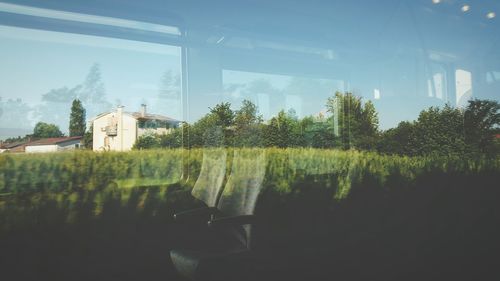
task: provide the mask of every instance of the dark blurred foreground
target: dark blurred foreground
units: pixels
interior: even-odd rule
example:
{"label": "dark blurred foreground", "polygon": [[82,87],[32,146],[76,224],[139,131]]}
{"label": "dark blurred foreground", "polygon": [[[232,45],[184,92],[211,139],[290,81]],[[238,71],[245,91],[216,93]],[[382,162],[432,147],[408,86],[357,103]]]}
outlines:
{"label": "dark blurred foreground", "polygon": [[[354,185],[349,196],[341,201],[333,200],[335,188],[325,188],[322,176],[307,176],[292,187],[292,191],[284,196],[269,188],[262,193],[256,212],[260,219],[256,229],[255,253],[240,269],[228,268],[227,272],[242,270],[241,274],[235,276],[235,280],[500,280],[500,250],[500,174],[491,172],[472,175],[454,174],[429,174],[419,179],[415,185],[386,188],[380,188],[368,178]],[[109,196],[104,202],[99,216],[94,216],[95,204],[89,191],[77,203],[80,211],[73,215],[73,222],[67,222],[67,210],[48,200],[35,209],[26,206],[22,224],[12,225],[0,233],[0,275],[2,280],[181,280],[176,274],[169,258],[169,249],[207,243],[215,238],[201,226],[190,226],[173,223],[171,217],[175,210],[188,209],[196,205],[181,187],[170,186],[167,202],[155,199],[155,188],[138,188],[133,190],[125,205]],[[16,205],[28,204],[22,197],[16,198]],[[395,186],[388,179],[387,186]],[[15,213],[2,213],[11,216]]]}

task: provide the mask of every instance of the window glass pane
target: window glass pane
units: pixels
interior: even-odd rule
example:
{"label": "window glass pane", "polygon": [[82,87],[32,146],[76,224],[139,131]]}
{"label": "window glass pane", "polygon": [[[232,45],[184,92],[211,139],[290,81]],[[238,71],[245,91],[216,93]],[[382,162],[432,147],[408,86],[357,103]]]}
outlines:
{"label": "window glass pane", "polygon": [[[32,152],[81,151],[129,151],[153,140],[153,148],[160,138],[170,133],[172,128],[179,125],[183,117],[181,81],[181,47],[155,42],[158,37],[179,35],[177,28],[144,22],[12,4],[0,3],[0,12],[6,16],[0,23],[0,43],[2,47],[0,73],[3,82],[0,86],[0,137],[2,141],[2,152]],[[109,178],[101,183],[121,186],[154,185],[178,182],[181,176],[182,159],[173,157],[171,161],[160,166],[147,163],[154,155],[139,157],[129,163],[124,153],[109,170]],[[81,159],[88,159],[81,165],[93,165],[89,154],[83,154]],[[62,189],[71,184],[62,178],[57,178]],[[135,40],[136,31],[147,37],[142,40]],[[128,171],[120,171],[119,166],[128,163]],[[46,165],[45,161],[51,158],[49,155],[37,165]],[[37,21],[37,26],[27,26],[31,21]],[[53,165],[65,165],[63,159]],[[85,184],[90,185],[92,176],[88,174],[89,180]]]}
{"label": "window glass pane", "polygon": [[[234,269],[240,260],[231,254],[262,249],[271,256],[263,262],[245,264],[248,273],[277,270],[284,280],[398,280],[412,272],[417,280],[457,280],[450,272],[471,281],[478,273],[497,274],[488,255],[500,247],[496,223],[499,212],[497,184],[500,180],[500,1],[417,0],[351,0],[321,1],[263,0],[174,1],[170,0],[0,0],[0,270],[21,280],[96,279],[93,273],[103,279],[178,280],[177,270]],[[190,272],[211,280],[271,280],[238,274],[227,278]],[[202,213],[195,228],[174,221]],[[198,265],[196,247],[212,266]],[[220,246],[230,250],[229,259],[219,257]],[[212,265],[212,252],[205,252],[207,244],[219,254]],[[230,224],[230,231],[204,227]]]}

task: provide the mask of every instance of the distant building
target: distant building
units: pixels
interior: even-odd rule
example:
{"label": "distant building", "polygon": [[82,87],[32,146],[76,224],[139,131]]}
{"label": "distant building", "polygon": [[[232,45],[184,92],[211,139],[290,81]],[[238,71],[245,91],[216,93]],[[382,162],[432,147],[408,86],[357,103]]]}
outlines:
{"label": "distant building", "polygon": [[73,137],[67,137],[49,138],[41,139],[24,144],[24,151],[27,153],[50,152],[54,152],[61,151],[77,149],[81,147],[82,137],[80,136]]}
{"label": "distant building", "polygon": [[120,106],[114,111],[103,113],[91,120],[93,128],[93,150],[120,151],[124,151],[131,150],[138,137],[147,133],[165,134],[170,133],[173,128],[177,128],[181,122],[172,118],[161,115],[147,113],[146,109],[146,105],[142,104],[140,112],[123,112],[123,106]]}
{"label": "distant building", "polygon": [[25,145],[30,141],[16,141],[18,142],[2,143],[0,145],[0,153],[7,152],[24,152],[24,149]]}
{"label": "distant building", "polygon": [[8,143],[0,143],[0,153],[5,152],[13,153],[32,152],[52,152],[76,149],[81,147],[82,137],[77,135],[76,137],[62,137],[20,141]]}

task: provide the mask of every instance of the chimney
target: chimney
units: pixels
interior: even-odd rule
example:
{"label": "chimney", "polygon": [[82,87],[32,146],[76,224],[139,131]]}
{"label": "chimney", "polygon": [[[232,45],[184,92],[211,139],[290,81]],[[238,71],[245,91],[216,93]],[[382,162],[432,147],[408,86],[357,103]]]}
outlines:
{"label": "chimney", "polygon": [[123,129],[123,110],[124,106],[121,106],[121,105],[117,107],[117,117],[117,138],[119,146],[118,145],[119,151],[123,151],[123,133],[122,135]]}
{"label": "chimney", "polygon": [[118,106],[117,107],[117,112],[116,110],[117,114],[118,115],[122,115],[123,113],[123,107],[125,106],[120,106],[122,105]]}
{"label": "chimney", "polygon": [[141,109],[140,114],[141,112],[141,117],[145,117],[146,115],[146,104],[141,104]]}

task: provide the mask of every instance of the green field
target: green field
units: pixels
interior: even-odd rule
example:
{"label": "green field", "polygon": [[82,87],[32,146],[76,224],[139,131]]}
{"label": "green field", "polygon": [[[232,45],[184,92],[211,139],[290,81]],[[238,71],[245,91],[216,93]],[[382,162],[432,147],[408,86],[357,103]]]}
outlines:
{"label": "green field", "polygon": [[[166,149],[164,150],[146,150],[126,152],[108,152],[98,153],[87,151],[35,154],[0,154],[0,194],[15,194],[31,192],[50,192],[88,190],[103,188],[111,184],[121,187],[162,186],[178,183],[187,178],[194,181],[199,171],[203,155],[203,149],[184,150],[180,149]],[[351,181],[360,181],[366,176],[374,177],[380,185],[384,186],[389,177],[396,177],[403,182],[413,182],[420,176],[429,172],[459,172],[468,174],[486,171],[500,171],[500,158],[492,159],[481,158],[465,159],[458,157],[418,157],[388,156],[370,152],[295,148],[281,149],[270,148],[262,149],[237,149],[241,152],[264,151],[266,158],[266,183],[284,192],[288,191],[298,176],[315,175],[330,175],[339,182],[329,184],[336,184],[340,189],[336,197],[341,198],[347,195]],[[232,149],[228,149],[228,175],[231,171]]]}
{"label": "green field", "polygon": [[[313,149],[254,149],[240,149],[236,155],[250,156],[265,153],[265,175],[256,212],[261,219],[261,245],[267,248],[277,247],[302,249],[296,253],[315,253],[319,261],[291,263],[291,268],[310,273],[328,269],[337,270],[336,274],[364,280],[374,274],[391,277],[395,263],[401,272],[407,272],[419,265],[422,278],[427,273],[446,274],[460,263],[467,264],[466,271],[474,274],[490,270],[489,262],[500,247],[497,238],[500,233],[495,223],[500,217],[499,199],[500,159],[467,159],[444,157],[414,157],[386,156],[370,152]],[[198,206],[189,194],[200,173],[204,149],[183,150],[178,149],[96,153],[85,151],[39,154],[0,154],[0,268],[18,280],[110,280],[117,277],[123,280],[152,280],[158,276],[176,280],[175,272],[167,260],[169,249],[177,247],[199,230],[184,229],[174,225],[171,217],[174,212]],[[249,167],[235,167],[234,150],[227,149],[226,177],[236,170],[253,170]],[[321,267],[322,260],[339,265]],[[354,264],[364,271],[351,271]],[[400,251],[414,253],[407,257]],[[437,271],[433,264],[441,264]]]}
{"label": "green field", "polygon": [[[167,195],[171,189],[190,191],[199,174],[203,156],[203,149],[184,150],[180,149],[170,150],[148,150],[125,152],[113,152],[97,153],[88,151],[36,154],[0,154],[0,210],[3,214],[2,227],[6,227],[6,221],[15,218],[9,212],[23,214],[23,210],[52,202],[66,211],[70,221],[73,214],[78,211],[82,203],[93,205],[92,213],[97,216],[101,213],[104,203],[111,198],[126,205],[132,193],[142,193],[137,205],[138,210],[144,207],[144,203],[150,195],[165,203],[174,204]],[[347,198],[353,186],[387,191],[413,187],[430,175],[441,174],[452,174],[471,175],[490,172],[500,173],[500,159],[469,159],[438,157],[416,157],[386,156],[370,152],[312,149],[286,149],[266,148],[264,149],[266,171],[263,186],[264,193],[274,192],[284,198],[304,192],[312,184],[329,193],[332,202]],[[233,149],[227,149],[227,175],[231,174]],[[250,156],[263,149],[238,149],[239,153]],[[11,221],[8,225],[16,224]]]}

